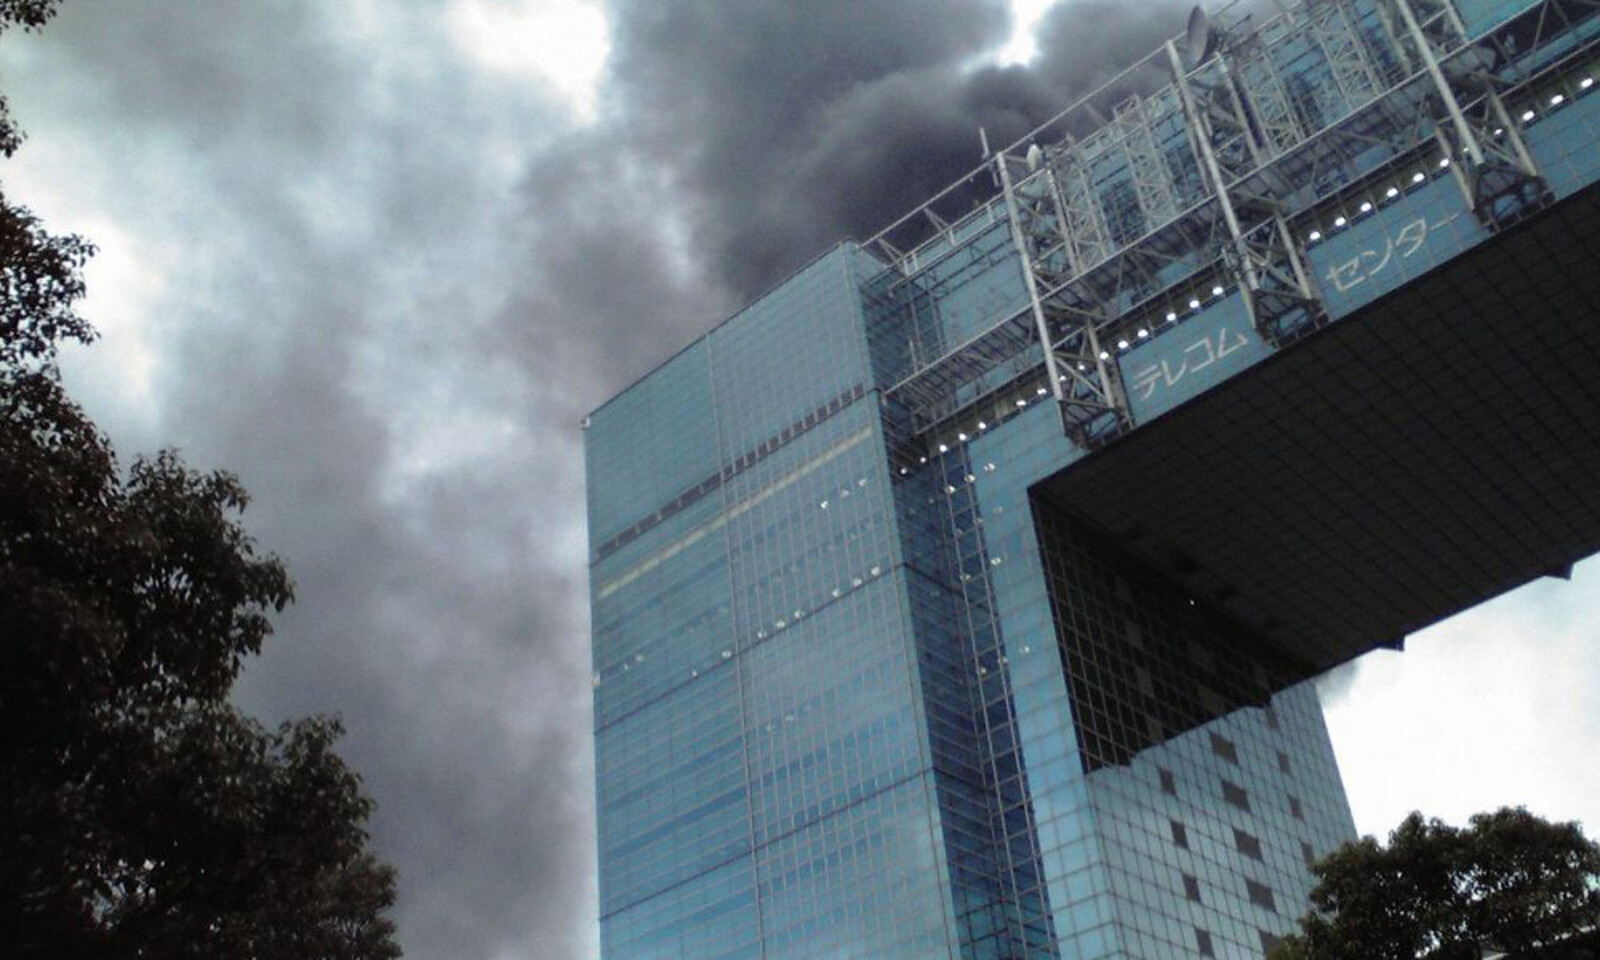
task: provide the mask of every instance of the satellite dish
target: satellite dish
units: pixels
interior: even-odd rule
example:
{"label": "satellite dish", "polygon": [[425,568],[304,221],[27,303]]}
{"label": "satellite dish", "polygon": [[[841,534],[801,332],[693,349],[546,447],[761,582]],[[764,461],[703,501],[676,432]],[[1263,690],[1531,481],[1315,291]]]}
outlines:
{"label": "satellite dish", "polygon": [[1191,68],[1198,67],[1214,55],[1222,39],[1222,33],[1212,26],[1207,15],[1201,6],[1196,6],[1190,14],[1186,36],[1186,53]]}
{"label": "satellite dish", "polygon": [[1039,169],[1044,155],[1043,151],[1037,143],[1029,145],[1025,158],[1027,166],[1030,171],[1035,171]]}

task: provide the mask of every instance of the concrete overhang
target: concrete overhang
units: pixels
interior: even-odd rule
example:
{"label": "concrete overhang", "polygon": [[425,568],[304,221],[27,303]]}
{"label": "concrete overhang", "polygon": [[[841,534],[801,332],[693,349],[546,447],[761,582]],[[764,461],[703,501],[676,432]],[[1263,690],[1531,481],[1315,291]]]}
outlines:
{"label": "concrete overhang", "polygon": [[1378,646],[1398,646],[1407,635],[1531,580],[1570,572],[1571,564],[1600,550],[1600,189],[1590,187],[1181,406],[1037,486],[1034,492],[1071,511],[1273,644],[1308,674],[1320,673]]}

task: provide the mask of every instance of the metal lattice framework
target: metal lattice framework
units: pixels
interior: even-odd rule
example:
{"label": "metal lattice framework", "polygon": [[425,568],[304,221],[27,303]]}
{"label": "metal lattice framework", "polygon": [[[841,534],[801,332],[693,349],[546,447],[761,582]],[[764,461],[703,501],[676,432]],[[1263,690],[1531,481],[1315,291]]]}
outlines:
{"label": "metal lattice framework", "polygon": [[1004,229],[1021,276],[1024,304],[952,342],[909,331],[907,373],[888,393],[909,415],[913,433],[932,433],[963,411],[1048,385],[1072,441],[1090,448],[1131,428],[1125,392],[1104,344],[1147,326],[1199,284],[1236,286],[1262,338],[1279,345],[1317,329],[1327,318],[1316,282],[1307,267],[1295,221],[1395,164],[1419,155],[1447,158],[1470,207],[1489,230],[1498,230],[1549,202],[1550,194],[1507,101],[1527,79],[1518,64],[1595,12],[1600,0],[1544,0],[1482,38],[1470,38],[1450,0],[1303,0],[1256,28],[1247,18],[1225,25],[1216,54],[1191,64],[1172,40],[1018,142],[988,155],[984,164],[866,243],[886,261],[882,296],[889,316],[898,302],[933,310],[973,270],[955,271],[963,249]]}

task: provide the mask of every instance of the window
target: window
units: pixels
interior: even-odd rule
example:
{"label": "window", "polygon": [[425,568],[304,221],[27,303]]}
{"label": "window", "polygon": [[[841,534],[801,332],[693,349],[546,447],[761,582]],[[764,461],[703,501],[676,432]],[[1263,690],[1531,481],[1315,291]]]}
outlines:
{"label": "window", "polygon": [[1239,763],[1236,745],[1232,741],[1212,731],[1210,735],[1210,742],[1213,753],[1234,764]]}
{"label": "window", "polygon": [[1158,774],[1161,788],[1163,792],[1169,795],[1176,796],[1176,789],[1175,778],[1172,772],[1164,768],[1158,768]]}
{"label": "window", "polygon": [[1273,708],[1269,706],[1265,710],[1265,717],[1267,726],[1272,730],[1276,730],[1280,729],[1279,720]]}
{"label": "window", "polygon": [[1287,774],[1291,774],[1291,768],[1290,759],[1287,754],[1282,751],[1277,751],[1276,755],[1278,766],[1281,772]]}
{"label": "window", "polygon": [[1290,795],[1288,798],[1289,809],[1290,813],[1294,818],[1302,820],[1304,819],[1302,802],[1297,797]]}
{"label": "window", "polygon": [[1313,849],[1309,843],[1302,841],[1300,844],[1303,860],[1307,868],[1311,868],[1316,863]]}
{"label": "window", "polygon": [[1173,842],[1181,848],[1188,849],[1188,843],[1186,829],[1183,823],[1176,820],[1170,821]]}
{"label": "window", "polygon": [[1268,953],[1280,943],[1282,942],[1282,937],[1265,931],[1258,931],[1263,952]]}
{"label": "window", "polygon": [[1182,877],[1185,893],[1188,899],[1197,903],[1202,902],[1201,898],[1200,889],[1197,878],[1193,875],[1183,874]]}
{"label": "window", "polygon": [[1247,793],[1242,787],[1224,778],[1221,783],[1223,797],[1226,802],[1248,812],[1250,808]]}
{"label": "window", "polygon": [[1210,933],[1204,929],[1196,927],[1195,929],[1197,949],[1201,955],[1208,957],[1215,957],[1215,954]]}
{"label": "window", "polygon": [[1263,857],[1260,842],[1257,838],[1247,832],[1235,828],[1233,832],[1237,849],[1240,853],[1260,861]]}
{"label": "window", "polygon": [[1248,897],[1251,903],[1269,910],[1276,912],[1276,908],[1272,890],[1263,884],[1247,879],[1246,884]]}

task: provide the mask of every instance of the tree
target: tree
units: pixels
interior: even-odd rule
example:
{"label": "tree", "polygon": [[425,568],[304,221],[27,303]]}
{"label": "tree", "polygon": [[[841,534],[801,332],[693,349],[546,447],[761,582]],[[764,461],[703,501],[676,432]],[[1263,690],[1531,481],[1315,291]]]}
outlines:
{"label": "tree", "polygon": [[1581,960],[1600,959],[1595,930],[1600,920],[1600,846],[1587,839],[1577,823],[1551,823],[1517,807],[1473,816],[1467,829],[1457,828],[1413,813],[1391,833],[1387,848],[1370,836],[1343,846],[1313,868],[1319,882],[1310,895],[1314,910],[1300,920],[1300,933],[1283,941],[1269,956],[1271,960],[1414,960],[1422,956],[1439,960],[1479,960],[1489,948],[1515,957]]}
{"label": "tree", "polygon": [[[55,354],[62,341],[90,342],[95,334],[74,307],[85,291],[81,270],[93,249],[83,238],[51,236],[32,214],[0,194],[0,786],[0,938],[10,957],[212,957],[376,960],[399,956],[386,912],[394,902],[394,872],[369,854],[364,826],[374,807],[332,747],[342,731],[337,719],[312,717],[269,731],[233,708],[228,696],[246,658],[257,653],[294,592],[282,561],[260,553],[238,520],[249,498],[238,480],[225,472],[193,472],[171,451],[136,460],[124,474],[108,440],[62,388]],[[57,0],[0,0],[0,27],[39,28],[53,15]],[[22,140],[0,99],[0,153],[10,157]]]}

